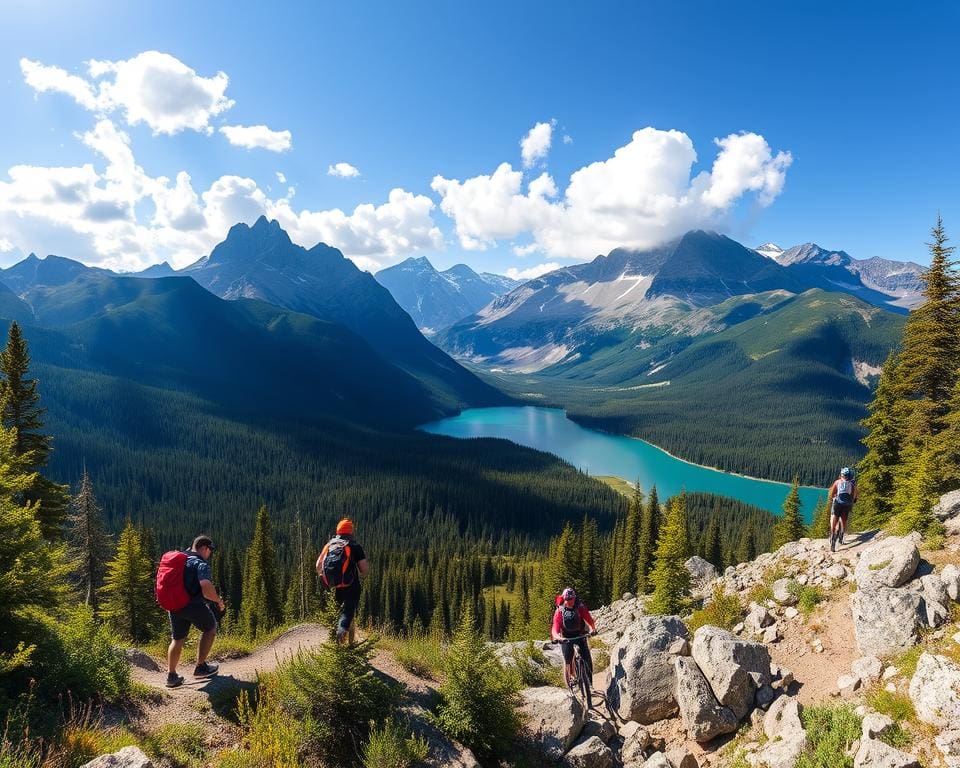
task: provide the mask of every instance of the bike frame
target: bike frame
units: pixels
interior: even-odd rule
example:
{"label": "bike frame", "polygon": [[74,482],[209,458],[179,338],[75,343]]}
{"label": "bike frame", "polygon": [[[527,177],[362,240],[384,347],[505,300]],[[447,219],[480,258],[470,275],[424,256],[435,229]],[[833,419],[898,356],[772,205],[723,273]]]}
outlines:
{"label": "bike frame", "polygon": [[[576,671],[579,686],[584,705],[587,710],[591,709],[592,703],[592,682],[589,678],[587,667],[587,663],[581,653],[578,645],[574,645],[574,653],[573,664]],[[591,634],[568,638],[552,641],[557,644],[572,643],[581,640],[590,638]]]}

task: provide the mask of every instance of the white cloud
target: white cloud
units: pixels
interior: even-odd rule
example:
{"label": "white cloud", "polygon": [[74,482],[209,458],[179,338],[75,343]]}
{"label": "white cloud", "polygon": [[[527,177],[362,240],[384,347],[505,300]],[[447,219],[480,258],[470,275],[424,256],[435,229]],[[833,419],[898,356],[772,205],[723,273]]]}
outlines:
{"label": "white cloud", "polygon": [[5,238],[0,238],[0,253],[9,253],[13,251],[15,247],[11,241]]}
{"label": "white cloud", "polygon": [[336,177],[347,178],[358,177],[361,175],[359,170],[354,166],[345,162],[340,162],[328,166],[327,175]]}
{"label": "white cloud", "polygon": [[611,158],[589,164],[573,173],[561,198],[551,176],[543,174],[523,187],[523,174],[504,162],[491,176],[482,175],[461,181],[435,176],[431,187],[441,196],[441,210],[453,219],[460,244],[467,249],[484,249],[502,240],[529,233],[543,252],[556,258],[588,258],[618,247],[651,247],[695,227],[723,229],[734,208],[751,192],[760,206],[769,205],[780,194],[792,156],[787,152],[773,153],[764,137],[750,133],[735,134],[716,140],[719,151],[710,170],[691,177],[697,158],[691,139],[681,131],[647,128],[634,132],[630,142],[616,150]]}
{"label": "white cloud", "polygon": [[550,149],[552,138],[552,133],[555,121],[537,123],[520,141],[522,163],[525,168],[530,168],[537,162],[545,159]]}
{"label": "white cloud", "polygon": [[88,79],[71,74],[60,68],[22,58],[20,64],[25,82],[37,92],[59,92],[69,96],[86,109],[105,115],[121,110],[128,125],[147,124],[155,134],[175,134],[187,129],[208,133],[212,132],[211,119],[232,107],[235,103],[224,95],[230,78],[222,71],[211,77],[202,77],[180,60],[168,54],[156,51],[146,51],[130,59],[121,61],[89,61],[87,65]]}
{"label": "white cloud", "polygon": [[523,281],[530,280],[552,271],[559,269],[561,265],[555,262],[549,262],[530,267],[522,270],[514,267],[508,268],[506,272],[506,276],[514,280]]}
{"label": "white cloud", "polygon": [[276,171],[276,177],[279,183],[281,184],[285,184],[288,182],[284,173],[278,171],[277,173]]}
{"label": "white cloud", "polygon": [[573,139],[570,135],[564,134],[562,140],[565,145],[568,145],[573,144],[574,140]]}
{"label": "white cloud", "polygon": [[289,130],[275,131],[264,125],[245,126],[236,125],[232,126],[222,126],[219,130],[227,139],[230,144],[250,149],[260,148],[275,152],[283,152],[289,150],[292,145],[292,135]]}
{"label": "white cloud", "polygon": [[519,246],[515,246],[511,249],[515,255],[522,257],[528,256],[541,250],[540,245],[534,242],[526,245]]}

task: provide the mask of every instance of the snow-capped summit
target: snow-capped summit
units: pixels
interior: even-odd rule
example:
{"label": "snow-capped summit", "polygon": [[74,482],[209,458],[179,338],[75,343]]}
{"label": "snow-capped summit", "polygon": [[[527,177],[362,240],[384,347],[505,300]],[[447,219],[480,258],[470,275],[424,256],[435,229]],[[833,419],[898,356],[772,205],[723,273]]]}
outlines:
{"label": "snow-capped summit", "polygon": [[756,248],[755,251],[760,254],[776,261],[779,255],[783,253],[783,249],[776,244],[771,242],[762,244]]}

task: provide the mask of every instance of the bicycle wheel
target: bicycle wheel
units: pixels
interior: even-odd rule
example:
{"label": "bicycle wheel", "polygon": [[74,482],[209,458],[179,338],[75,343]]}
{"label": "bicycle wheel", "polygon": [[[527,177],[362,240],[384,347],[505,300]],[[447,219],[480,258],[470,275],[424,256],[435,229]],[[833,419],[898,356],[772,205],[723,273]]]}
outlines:
{"label": "bicycle wheel", "polygon": [[577,659],[577,668],[580,692],[585,708],[589,710],[592,704],[592,689],[589,670],[586,662],[582,656],[578,652]]}

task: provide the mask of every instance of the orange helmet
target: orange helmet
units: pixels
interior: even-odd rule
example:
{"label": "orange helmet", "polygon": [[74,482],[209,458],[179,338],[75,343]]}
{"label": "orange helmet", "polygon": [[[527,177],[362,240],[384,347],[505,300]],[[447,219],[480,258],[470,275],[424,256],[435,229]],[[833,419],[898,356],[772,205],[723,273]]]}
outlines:
{"label": "orange helmet", "polygon": [[336,530],[336,534],[341,535],[353,535],[353,522],[348,518],[343,518],[337,525]]}

